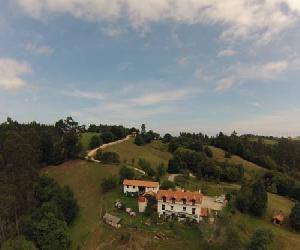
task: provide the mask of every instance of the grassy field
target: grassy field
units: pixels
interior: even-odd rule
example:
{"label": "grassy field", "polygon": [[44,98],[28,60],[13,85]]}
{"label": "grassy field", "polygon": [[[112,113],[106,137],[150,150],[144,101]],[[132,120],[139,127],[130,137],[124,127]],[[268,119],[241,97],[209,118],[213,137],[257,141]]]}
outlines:
{"label": "grassy field", "polygon": [[[266,139],[262,139],[262,142],[265,144],[269,145],[273,145],[279,142],[275,139],[271,139],[265,138]],[[249,141],[253,142],[257,142],[258,140],[258,138],[256,137],[253,137],[249,138]]]}
{"label": "grassy field", "polygon": [[93,132],[85,132],[87,133],[82,133],[80,136],[80,142],[82,146],[82,153],[84,153],[89,149],[89,145],[91,138],[95,135],[100,135],[99,133]]}
{"label": "grassy field", "polygon": [[[131,217],[125,213],[115,209],[113,205],[115,200],[119,199],[128,206],[137,210],[137,204],[136,199],[122,196],[121,187],[104,195],[101,191],[100,184],[102,179],[107,176],[117,174],[119,169],[119,165],[106,165],[80,160],[70,161],[58,166],[43,168],[42,173],[53,177],[62,185],[69,185],[73,191],[80,207],[80,213],[71,227],[72,245],[72,250],[82,249],[86,250],[95,249],[169,249],[202,249],[198,247],[203,239],[201,236],[205,230],[210,231],[209,225],[202,225],[202,233],[197,229],[181,224],[171,225],[168,223],[156,225],[146,223],[149,219],[142,215],[138,214],[137,217]],[[269,204],[266,216],[262,219],[258,219],[251,216],[238,213],[232,214],[230,220],[233,226],[237,228],[244,243],[247,244],[250,236],[258,227],[268,228],[272,229],[276,235],[275,240],[275,249],[296,249],[300,244],[300,236],[290,231],[287,225],[280,227],[273,226],[269,221],[274,212],[282,210],[287,216],[293,204],[290,200],[276,195],[269,194]],[[108,149],[119,153],[122,160],[130,161],[134,157],[136,160],[141,157],[150,161],[154,167],[160,163],[166,163],[171,156],[166,150],[166,146],[160,142],[156,141],[146,146],[138,147],[131,142],[133,141],[129,141],[122,144],[116,145]],[[235,184],[222,183],[218,184],[211,182],[201,182],[191,178],[183,186],[188,189],[197,190],[200,188],[208,195],[218,195],[229,190],[236,190],[240,187]],[[120,230],[116,230],[104,224],[101,219],[101,215],[107,211],[117,215],[123,219],[123,225]],[[122,243],[121,236],[130,232],[130,240],[126,243]],[[164,235],[164,240],[153,239],[156,233]]]}
{"label": "grassy field", "polygon": [[167,166],[169,160],[172,156],[167,150],[167,145],[162,143],[161,141],[154,141],[151,143],[144,146],[138,146],[133,143],[133,138],[125,142],[114,145],[105,149],[104,151],[110,151],[118,153],[120,157],[121,163],[127,164],[131,166],[138,167],[138,159],[143,158],[150,162],[155,169],[161,163]]}
{"label": "grassy field", "polygon": [[213,153],[213,157],[216,161],[221,162],[228,160],[229,163],[238,164],[244,165],[243,166],[245,170],[245,177],[247,178],[254,177],[258,174],[262,173],[266,171],[267,170],[263,168],[238,156],[234,155],[233,155],[229,158],[225,158],[225,152],[223,149],[217,148],[213,146],[209,146]]}

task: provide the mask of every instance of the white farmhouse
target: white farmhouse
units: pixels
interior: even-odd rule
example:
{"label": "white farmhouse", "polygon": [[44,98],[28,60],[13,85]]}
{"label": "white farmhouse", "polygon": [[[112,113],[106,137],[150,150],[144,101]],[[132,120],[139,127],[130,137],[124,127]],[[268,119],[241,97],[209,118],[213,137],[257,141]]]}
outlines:
{"label": "white farmhouse", "polygon": [[157,194],[157,211],[159,215],[174,216],[181,218],[189,218],[197,221],[198,222],[202,220],[202,217],[207,216],[207,209],[203,208],[202,206],[203,194],[199,192],[180,191],[166,190],[159,190]]}
{"label": "white farmhouse", "polygon": [[131,180],[125,179],[123,182],[123,188],[124,194],[143,194],[149,192],[157,193],[159,189],[159,182],[146,181],[140,180]]}

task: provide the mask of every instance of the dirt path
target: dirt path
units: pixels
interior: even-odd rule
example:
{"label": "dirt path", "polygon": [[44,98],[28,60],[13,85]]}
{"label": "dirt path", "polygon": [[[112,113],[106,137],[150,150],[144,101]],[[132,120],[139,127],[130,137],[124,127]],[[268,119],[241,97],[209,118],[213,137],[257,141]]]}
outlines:
{"label": "dirt path", "polygon": [[101,145],[101,146],[94,149],[90,150],[85,158],[98,163],[101,162],[95,159],[96,153],[98,149],[104,149],[110,146],[118,144],[126,141],[130,139],[131,137],[132,139],[132,135],[128,135],[126,138],[112,142]]}

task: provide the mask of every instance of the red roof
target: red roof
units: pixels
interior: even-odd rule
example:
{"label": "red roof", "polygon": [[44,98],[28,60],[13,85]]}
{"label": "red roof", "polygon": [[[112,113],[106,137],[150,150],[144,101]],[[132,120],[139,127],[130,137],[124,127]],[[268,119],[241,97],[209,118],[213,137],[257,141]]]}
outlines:
{"label": "red roof", "polygon": [[157,200],[162,200],[164,196],[165,198],[166,196],[166,200],[172,200],[173,197],[177,202],[184,200],[182,199],[186,199],[186,201],[192,202],[193,200],[197,203],[202,203],[203,195],[202,193],[198,192],[183,191],[165,190],[159,190],[157,194]]}
{"label": "red roof", "polygon": [[140,180],[130,180],[126,179],[123,181],[123,185],[135,186],[150,187],[159,187],[159,182],[146,181]]}

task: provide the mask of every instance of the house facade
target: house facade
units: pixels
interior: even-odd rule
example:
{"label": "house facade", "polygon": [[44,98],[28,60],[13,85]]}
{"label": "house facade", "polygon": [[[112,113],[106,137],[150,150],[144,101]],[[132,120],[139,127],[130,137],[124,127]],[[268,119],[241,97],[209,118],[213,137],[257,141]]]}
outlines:
{"label": "house facade", "polygon": [[202,206],[203,194],[200,192],[179,191],[167,190],[159,190],[157,194],[157,210],[159,217],[163,215],[166,216],[175,216],[179,218],[188,218],[194,220],[198,222],[202,220],[203,217],[207,215],[205,210]]}
{"label": "house facade", "polygon": [[159,182],[146,181],[140,180],[131,180],[125,179],[123,182],[123,188],[124,194],[136,194],[140,195],[149,192],[157,193],[159,190]]}

